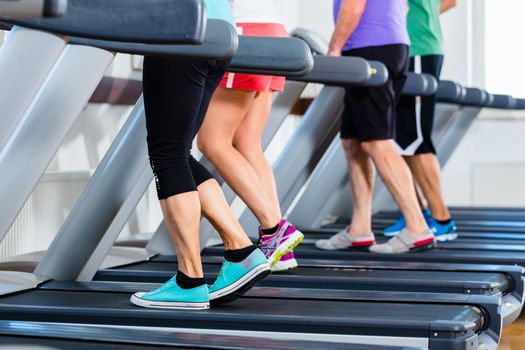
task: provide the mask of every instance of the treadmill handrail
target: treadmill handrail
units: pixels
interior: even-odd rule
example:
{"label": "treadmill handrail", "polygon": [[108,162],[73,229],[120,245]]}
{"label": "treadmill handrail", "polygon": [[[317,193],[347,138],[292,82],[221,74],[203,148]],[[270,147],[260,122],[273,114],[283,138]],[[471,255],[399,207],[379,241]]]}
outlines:
{"label": "treadmill handrail", "polygon": [[452,81],[442,80],[439,85],[436,95],[437,95],[438,102],[447,103],[459,104],[462,99],[466,93],[465,89],[460,85]]}
{"label": "treadmill handrail", "polygon": [[516,103],[516,102],[513,97],[509,95],[497,94],[493,94],[493,99],[492,103],[488,106],[486,106],[490,108],[505,109],[511,109],[515,107]]}
{"label": "treadmill handrail", "polygon": [[257,70],[257,74],[276,75],[282,74],[290,77],[295,76],[303,76],[311,72],[314,66],[314,61],[309,48],[303,40],[292,38],[277,38],[271,37],[239,36],[239,47],[231,62],[229,71],[239,73],[252,73]]}
{"label": "treadmill handrail", "polygon": [[102,49],[123,53],[153,56],[170,56],[200,58],[215,58],[224,59],[232,57],[237,50],[239,43],[235,28],[229,23],[223,20],[209,19],[206,25],[206,31],[202,45],[173,45],[151,44],[110,41],[73,37],[69,40],[71,44],[96,47]]}
{"label": "treadmill handrail", "polygon": [[35,18],[56,17],[64,15],[66,13],[68,1],[66,0],[20,0],[16,1],[8,0],[0,0],[0,17],[15,18]]}
{"label": "treadmill handrail", "polygon": [[472,106],[479,107],[483,107],[485,104],[488,98],[488,94],[484,91],[480,89],[476,88],[465,88],[465,94],[462,99],[461,102],[462,105]]}
{"label": "treadmill handrail", "polygon": [[420,74],[409,72],[407,75],[407,79],[402,92],[403,95],[414,96],[430,96],[435,94],[437,90],[438,83],[436,78],[429,74]]}
{"label": "treadmill handrail", "polygon": [[361,58],[353,57],[339,57],[321,56],[314,56],[314,66],[312,71],[308,75],[293,78],[292,80],[336,86],[345,86],[351,84],[366,84],[372,75],[372,69],[367,61]]}
{"label": "treadmill handrail", "polygon": [[200,44],[204,40],[206,11],[203,0],[69,0],[67,12],[61,18],[45,19],[9,19],[5,21],[11,24],[19,25],[27,28],[51,32],[63,35],[104,40],[144,43],[169,44]]}

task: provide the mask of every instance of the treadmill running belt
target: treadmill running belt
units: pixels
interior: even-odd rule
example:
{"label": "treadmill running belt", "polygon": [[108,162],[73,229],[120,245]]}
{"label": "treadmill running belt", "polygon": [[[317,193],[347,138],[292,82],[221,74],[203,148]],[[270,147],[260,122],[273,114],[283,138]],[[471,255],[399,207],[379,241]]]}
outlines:
{"label": "treadmill running belt", "polygon": [[[403,291],[464,293],[468,284],[470,291],[475,289],[480,290],[483,294],[493,292],[504,292],[510,289],[510,282],[504,274],[496,273],[470,272],[461,272],[376,269],[329,268],[313,267],[301,267],[283,273],[273,274],[261,282],[260,286],[275,287],[292,286],[296,288],[350,289],[354,290],[362,288],[367,289],[374,288]],[[96,275],[95,280],[104,281],[125,281],[161,283],[172,277],[173,272],[177,270],[177,263],[172,263],[150,261],[108,270],[102,270]],[[210,283],[217,277],[221,264],[204,264],[205,274]]]}
{"label": "treadmill running belt", "polygon": [[283,302],[261,298],[244,298],[233,303],[215,307],[208,311],[194,311],[146,309],[133,306],[129,301],[130,293],[78,292],[36,290],[5,297],[0,300],[0,314],[2,319],[7,320],[112,324],[149,327],[171,327],[263,331],[282,331],[285,326],[287,332],[291,332],[353,335],[377,335],[377,330],[381,328],[381,336],[429,337],[429,327],[443,327],[439,332],[464,333],[469,334],[479,331],[483,322],[478,310],[460,305],[446,305],[424,304],[320,301],[300,300],[287,300]]}

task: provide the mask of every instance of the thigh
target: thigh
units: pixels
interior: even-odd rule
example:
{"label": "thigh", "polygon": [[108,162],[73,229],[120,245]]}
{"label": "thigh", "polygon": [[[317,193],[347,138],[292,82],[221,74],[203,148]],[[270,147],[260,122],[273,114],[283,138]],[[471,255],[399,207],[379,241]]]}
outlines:
{"label": "thigh", "polygon": [[242,144],[256,144],[260,145],[261,139],[271,111],[273,92],[260,92],[255,97],[248,110],[237,129],[236,129],[233,141],[235,145]]}
{"label": "thigh", "polygon": [[[217,90],[218,86],[228,67],[231,60],[210,60],[210,71],[205,82],[205,87],[199,109],[197,122],[193,134],[195,137],[200,130],[205,119],[209,117],[214,119],[217,118],[211,115],[221,115],[222,108],[226,99],[223,94],[223,89]],[[214,113],[209,113],[210,105],[213,100],[216,95],[216,100],[221,106],[213,106]],[[223,120],[228,118],[227,111],[222,112]]]}
{"label": "thigh", "polygon": [[213,144],[222,141],[232,143],[236,131],[249,109],[256,92],[218,88],[211,100],[211,102],[202,126],[199,131],[199,142],[203,142]]}
{"label": "thigh", "polygon": [[146,124],[148,132],[148,143],[152,151],[160,150],[173,151],[175,146],[178,152],[185,147],[189,150],[193,137],[193,131],[198,120],[201,103],[204,93],[207,73],[206,62],[202,60],[195,60],[174,58],[146,57],[144,61],[143,89],[146,118]]}

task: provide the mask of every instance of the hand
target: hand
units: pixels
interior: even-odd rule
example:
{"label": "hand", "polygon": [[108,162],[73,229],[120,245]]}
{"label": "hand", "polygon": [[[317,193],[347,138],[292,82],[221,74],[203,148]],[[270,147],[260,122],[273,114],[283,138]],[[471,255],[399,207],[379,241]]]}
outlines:
{"label": "hand", "polygon": [[331,50],[330,48],[327,55],[329,56],[338,57],[342,56],[341,49],[336,49],[331,48]]}

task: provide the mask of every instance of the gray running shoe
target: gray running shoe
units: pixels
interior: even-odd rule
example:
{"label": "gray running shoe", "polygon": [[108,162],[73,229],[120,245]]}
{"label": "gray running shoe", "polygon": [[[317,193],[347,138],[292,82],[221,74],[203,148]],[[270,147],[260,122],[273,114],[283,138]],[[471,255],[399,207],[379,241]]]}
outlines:
{"label": "gray running shoe", "polygon": [[331,238],[318,240],[315,242],[315,246],[319,249],[324,250],[343,250],[352,248],[357,249],[367,249],[375,243],[375,237],[373,232],[367,233],[359,237],[354,237],[349,234],[346,228],[345,229],[334,235]]}
{"label": "gray running shoe", "polygon": [[387,243],[374,245],[370,248],[370,252],[386,254],[395,254],[428,250],[435,247],[435,238],[431,230],[427,229],[420,235],[416,236],[410,233],[407,229],[403,229],[398,235],[390,239]]}

